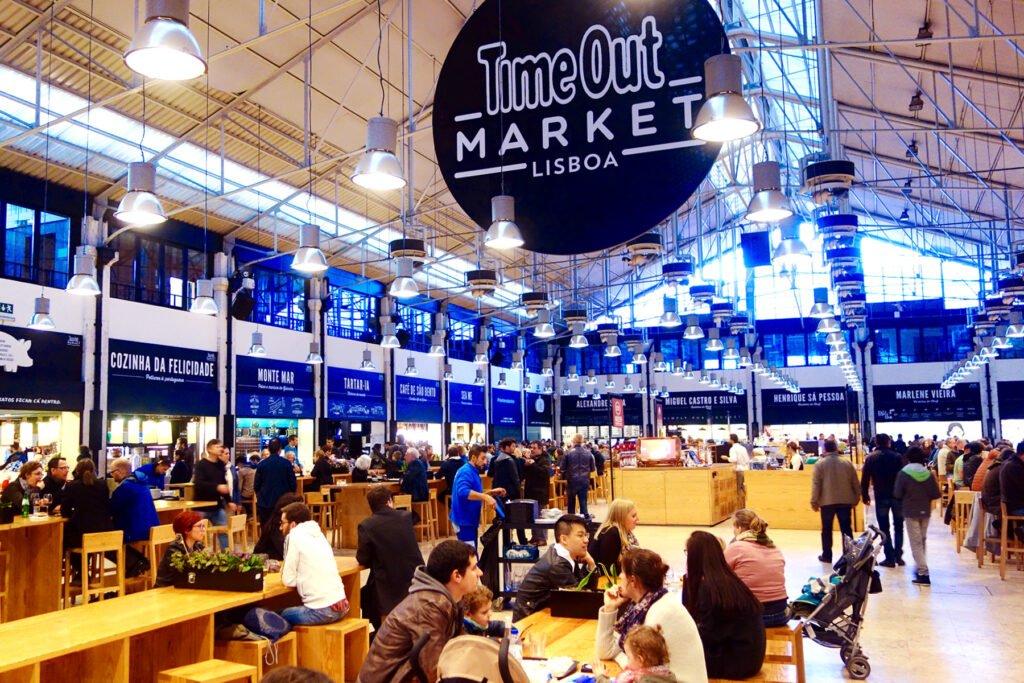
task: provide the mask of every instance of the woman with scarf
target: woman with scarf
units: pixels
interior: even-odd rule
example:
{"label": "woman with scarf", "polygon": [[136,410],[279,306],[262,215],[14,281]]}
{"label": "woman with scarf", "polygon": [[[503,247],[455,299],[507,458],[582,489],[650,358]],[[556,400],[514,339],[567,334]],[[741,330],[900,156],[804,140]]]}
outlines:
{"label": "woman with scarf", "polygon": [[676,597],[669,595],[664,583],[668,568],[657,553],[646,549],[628,548],[620,556],[620,571],[617,585],[605,592],[604,605],[599,611],[596,644],[596,654],[599,659],[615,659],[622,667],[627,663],[624,649],[625,637],[638,626],[660,627],[668,647],[669,668],[680,683],[703,683],[708,680],[701,641],[695,622]]}
{"label": "woman with scarf", "polygon": [[725,550],[725,560],[737,576],[754,594],[761,603],[763,610],[762,618],[765,627],[779,626],[788,623],[788,598],[785,585],[785,561],[782,553],[767,535],[768,524],[750,509],[741,509],[734,514],[734,539]]}
{"label": "woman with scarf", "polygon": [[633,501],[625,499],[615,499],[610,506],[605,520],[598,529],[590,543],[588,549],[595,562],[603,565],[609,570],[613,567],[619,569],[619,557],[625,549],[639,546],[634,531],[639,522],[639,518],[636,506]]}

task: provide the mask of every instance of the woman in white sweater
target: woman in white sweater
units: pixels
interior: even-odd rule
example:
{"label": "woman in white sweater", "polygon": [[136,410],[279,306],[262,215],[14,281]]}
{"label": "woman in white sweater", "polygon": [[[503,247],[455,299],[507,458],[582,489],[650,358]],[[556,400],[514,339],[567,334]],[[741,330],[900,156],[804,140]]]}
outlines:
{"label": "woman in white sweater", "polygon": [[[677,596],[670,595],[664,585],[665,578],[668,568],[657,553],[649,550],[633,548],[623,552],[620,561],[621,566],[618,585],[605,592],[604,605],[599,611],[596,645],[596,654],[599,659],[614,659],[622,666],[626,663],[623,645],[626,636],[634,628],[641,625],[660,628],[668,646],[670,669],[680,683],[707,683],[707,678],[703,650],[696,624]],[[618,611],[625,606],[620,617]]]}

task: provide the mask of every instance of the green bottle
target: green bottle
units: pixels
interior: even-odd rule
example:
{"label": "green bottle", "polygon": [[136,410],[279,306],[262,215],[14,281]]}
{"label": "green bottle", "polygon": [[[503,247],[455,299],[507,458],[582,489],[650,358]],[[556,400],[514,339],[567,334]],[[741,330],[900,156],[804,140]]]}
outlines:
{"label": "green bottle", "polygon": [[21,516],[28,519],[30,512],[30,499],[28,493],[23,494]]}

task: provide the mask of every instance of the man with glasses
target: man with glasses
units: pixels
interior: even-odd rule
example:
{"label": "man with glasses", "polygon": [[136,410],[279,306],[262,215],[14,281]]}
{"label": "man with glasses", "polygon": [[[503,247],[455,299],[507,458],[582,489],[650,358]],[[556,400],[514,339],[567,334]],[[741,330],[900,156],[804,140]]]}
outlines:
{"label": "man with glasses", "polygon": [[124,543],[130,543],[148,540],[151,528],[160,524],[149,488],[132,476],[131,465],[126,458],[117,458],[109,464],[110,477],[118,484],[110,498],[110,508],[115,528],[124,531]]}
{"label": "man with glasses", "polygon": [[597,565],[588,551],[589,534],[584,518],[574,515],[564,515],[556,521],[554,533],[557,542],[534,564],[520,585],[513,612],[513,622],[518,621],[533,613],[546,608],[553,590],[575,586]]}
{"label": "man with glasses", "polygon": [[66,460],[58,455],[48,460],[47,467],[48,474],[44,477],[41,495],[43,497],[49,496],[50,504],[50,515],[59,514],[63,491],[67,482],[69,467]]}
{"label": "man with glasses", "polygon": [[282,585],[296,588],[303,605],[284,609],[281,614],[291,625],[316,625],[340,621],[349,610],[349,604],[331,546],[317,523],[313,521],[311,511],[304,503],[296,502],[286,506],[281,510],[280,527],[285,539],[285,550],[281,573]]}

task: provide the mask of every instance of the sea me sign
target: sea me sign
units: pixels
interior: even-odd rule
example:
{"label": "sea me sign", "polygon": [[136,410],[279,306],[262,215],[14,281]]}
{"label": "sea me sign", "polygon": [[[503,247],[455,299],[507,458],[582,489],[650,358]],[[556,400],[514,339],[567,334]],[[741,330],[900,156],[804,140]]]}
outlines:
{"label": "sea me sign", "polygon": [[432,125],[437,156],[445,181],[460,206],[481,226],[490,225],[490,199],[504,193],[516,198],[516,219],[528,249],[551,254],[575,254],[615,246],[654,227],[687,200],[709,172],[721,146],[694,139],[689,132],[703,99],[703,61],[728,49],[722,25],[707,0],[485,0],[465,24],[445,60],[437,84]]}

